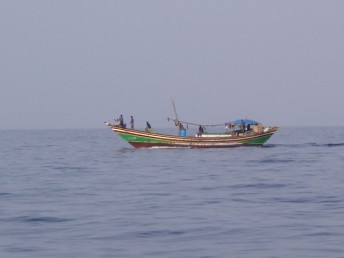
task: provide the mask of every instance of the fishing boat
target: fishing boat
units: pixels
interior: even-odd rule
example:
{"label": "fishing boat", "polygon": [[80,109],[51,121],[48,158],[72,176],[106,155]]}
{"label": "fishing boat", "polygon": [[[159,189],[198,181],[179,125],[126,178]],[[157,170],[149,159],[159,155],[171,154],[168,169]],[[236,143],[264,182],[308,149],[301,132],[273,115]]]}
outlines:
{"label": "fishing boat", "polygon": [[[105,122],[105,124],[121,137],[135,148],[155,148],[159,147],[180,148],[226,148],[244,146],[262,146],[279,128],[275,126],[264,126],[260,123],[256,121],[247,119],[241,119],[222,124],[212,125],[203,125],[182,121],[179,120],[174,101],[171,98],[172,101],[175,117],[174,119],[167,117],[168,121],[173,121],[179,132],[178,135],[165,134],[161,133],[157,133],[152,130],[150,125],[147,121],[147,126],[145,130],[128,129],[124,123],[122,115],[116,120],[117,124],[112,125],[112,124]],[[206,128],[224,126],[226,131],[219,133],[208,133]],[[184,125],[188,128],[190,126],[199,126],[198,132],[193,135],[187,135]]]}
{"label": "fishing boat", "polygon": [[182,125],[184,124],[188,127],[195,124],[168,118],[168,120],[173,120],[180,130],[178,134],[174,135],[154,132],[150,129],[142,130],[131,129],[115,124],[115,125],[105,122],[106,125],[135,148],[156,148],[160,147],[179,148],[226,148],[244,146],[262,146],[279,128],[275,126],[264,126],[257,121],[245,119],[241,119],[222,124],[225,129],[223,133],[208,133],[206,129],[208,127],[219,126],[221,125],[201,125],[202,130],[192,135],[187,135],[186,130]]}

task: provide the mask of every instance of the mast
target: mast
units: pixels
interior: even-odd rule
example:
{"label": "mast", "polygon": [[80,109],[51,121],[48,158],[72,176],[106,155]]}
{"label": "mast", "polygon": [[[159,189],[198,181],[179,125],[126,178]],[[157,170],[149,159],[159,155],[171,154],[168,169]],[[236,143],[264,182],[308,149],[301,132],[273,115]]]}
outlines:
{"label": "mast", "polygon": [[174,120],[175,126],[179,126],[179,121],[178,116],[175,105],[173,98],[171,98],[171,99],[173,106],[175,115],[175,119]]}

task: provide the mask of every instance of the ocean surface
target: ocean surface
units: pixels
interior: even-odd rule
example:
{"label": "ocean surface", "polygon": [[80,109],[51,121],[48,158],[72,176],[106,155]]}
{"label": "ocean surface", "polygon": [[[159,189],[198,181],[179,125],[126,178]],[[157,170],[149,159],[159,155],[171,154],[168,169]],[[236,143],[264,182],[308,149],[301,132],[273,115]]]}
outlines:
{"label": "ocean surface", "polygon": [[185,258],[250,257],[344,257],[344,127],[288,127],[280,129],[263,147],[244,147],[228,149],[134,149],[107,128],[90,130],[0,130],[0,257],[91,257],[150,258],[181,257]]}

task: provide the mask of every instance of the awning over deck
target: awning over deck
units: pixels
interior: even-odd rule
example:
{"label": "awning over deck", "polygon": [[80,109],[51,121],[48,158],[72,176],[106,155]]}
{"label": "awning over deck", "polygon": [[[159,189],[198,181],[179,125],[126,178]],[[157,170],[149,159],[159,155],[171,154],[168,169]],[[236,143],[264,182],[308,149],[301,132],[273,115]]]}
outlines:
{"label": "awning over deck", "polygon": [[237,119],[239,120],[232,121],[227,124],[232,124],[239,125],[244,123],[245,125],[249,125],[260,124],[260,123],[254,120],[246,119]]}

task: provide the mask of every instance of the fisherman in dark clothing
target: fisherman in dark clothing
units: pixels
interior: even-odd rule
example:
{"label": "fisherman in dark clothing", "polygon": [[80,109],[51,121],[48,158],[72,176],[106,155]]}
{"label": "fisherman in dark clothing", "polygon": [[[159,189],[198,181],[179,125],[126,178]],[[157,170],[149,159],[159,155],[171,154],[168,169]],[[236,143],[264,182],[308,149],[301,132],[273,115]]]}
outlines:
{"label": "fisherman in dark clothing", "polygon": [[149,122],[147,120],[146,125],[146,131],[149,132],[151,131],[151,126]]}
{"label": "fisherman in dark clothing", "polygon": [[134,129],[134,119],[132,115],[131,118],[131,122],[130,120],[131,129]]}
{"label": "fisherman in dark clothing", "polygon": [[124,128],[124,123],[122,113],[119,118],[119,124],[121,128]]}
{"label": "fisherman in dark clothing", "polygon": [[199,138],[204,132],[204,130],[202,126],[200,124],[199,129],[197,134]]}
{"label": "fisherman in dark clothing", "polygon": [[241,128],[243,133],[244,133],[246,128],[245,129],[246,126],[243,119],[242,121],[241,119],[242,123],[242,128]]}

